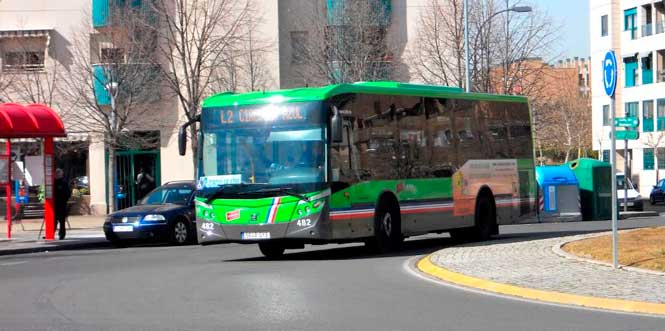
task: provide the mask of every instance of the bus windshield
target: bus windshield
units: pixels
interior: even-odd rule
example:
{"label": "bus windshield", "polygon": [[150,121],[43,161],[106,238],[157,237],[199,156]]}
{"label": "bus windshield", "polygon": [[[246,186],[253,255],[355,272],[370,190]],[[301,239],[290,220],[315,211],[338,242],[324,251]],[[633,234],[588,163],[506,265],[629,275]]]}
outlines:
{"label": "bus windshield", "polygon": [[[214,121],[203,122],[202,166],[199,184],[199,189],[216,188],[223,185],[238,184],[262,184],[278,186],[301,186],[305,184],[322,183],[326,181],[326,126],[312,117],[319,117],[307,113],[321,108],[302,107],[289,110],[297,109],[298,113],[293,113],[287,117],[273,116],[259,121],[247,120],[253,114],[243,111],[248,109],[221,110],[218,116],[226,116],[223,123],[215,126]],[[234,117],[243,121],[239,122],[232,121]]]}

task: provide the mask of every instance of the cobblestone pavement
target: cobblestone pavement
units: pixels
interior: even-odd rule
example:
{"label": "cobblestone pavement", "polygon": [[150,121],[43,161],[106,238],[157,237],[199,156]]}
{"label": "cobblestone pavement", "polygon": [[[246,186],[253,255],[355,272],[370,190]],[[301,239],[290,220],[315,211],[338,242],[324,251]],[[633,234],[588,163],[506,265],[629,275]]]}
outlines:
{"label": "cobblestone pavement", "polygon": [[607,266],[562,257],[553,251],[553,247],[558,247],[561,243],[585,238],[591,235],[582,235],[547,239],[520,241],[512,239],[497,240],[483,243],[476,243],[446,248],[431,255],[432,263],[461,274],[522,287],[581,295],[658,303],[665,303],[665,276],[621,269],[617,270]]}

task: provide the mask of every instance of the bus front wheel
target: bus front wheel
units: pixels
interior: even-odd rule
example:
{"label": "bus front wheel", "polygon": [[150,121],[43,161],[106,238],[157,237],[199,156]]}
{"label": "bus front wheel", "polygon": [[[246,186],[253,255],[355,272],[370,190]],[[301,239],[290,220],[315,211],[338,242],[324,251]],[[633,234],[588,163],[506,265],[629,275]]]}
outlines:
{"label": "bus front wheel", "polygon": [[261,252],[264,256],[270,259],[275,259],[279,258],[284,255],[285,249],[284,245],[278,243],[272,242],[260,242],[258,245]]}
{"label": "bus front wheel", "polygon": [[398,250],[400,248],[403,238],[401,231],[401,223],[399,210],[391,204],[383,203],[379,207],[375,215],[374,224],[374,237],[366,242],[367,247],[376,252],[386,252]]}

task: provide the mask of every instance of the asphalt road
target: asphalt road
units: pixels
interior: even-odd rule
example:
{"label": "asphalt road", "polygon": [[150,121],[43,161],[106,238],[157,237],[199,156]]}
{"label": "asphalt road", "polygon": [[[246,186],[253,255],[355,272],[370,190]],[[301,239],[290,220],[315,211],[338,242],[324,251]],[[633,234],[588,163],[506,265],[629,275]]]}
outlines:
{"label": "asphalt road", "polygon": [[[405,261],[452,244],[446,236],[429,236],[408,241],[400,254],[376,256],[367,255],[360,245],[330,245],[289,252],[282,261],[267,261],[262,258],[256,246],[229,245],[177,247],[155,246],[45,253],[0,257],[0,330],[336,330],[665,330],[665,319],[542,304],[487,295],[436,284],[414,276],[404,268]],[[610,222],[522,225],[502,227],[503,237],[545,237],[607,229]],[[665,217],[621,221],[623,226],[664,225]]]}

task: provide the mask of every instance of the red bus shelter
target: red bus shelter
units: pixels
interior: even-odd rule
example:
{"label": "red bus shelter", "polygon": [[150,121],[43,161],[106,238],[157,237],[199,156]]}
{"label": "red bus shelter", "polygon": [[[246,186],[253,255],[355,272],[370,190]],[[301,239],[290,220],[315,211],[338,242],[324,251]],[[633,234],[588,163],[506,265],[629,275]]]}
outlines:
{"label": "red bus shelter", "polygon": [[53,141],[54,137],[65,137],[66,134],[62,120],[54,110],[44,105],[34,104],[25,106],[13,103],[0,104],[0,138],[6,139],[5,153],[0,155],[0,185],[5,185],[7,194],[7,238],[11,239],[11,161],[11,139],[18,138],[43,138],[44,150],[44,206],[45,240],[54,240],[54,199],[53,195],[54,175],[54,146]]}

